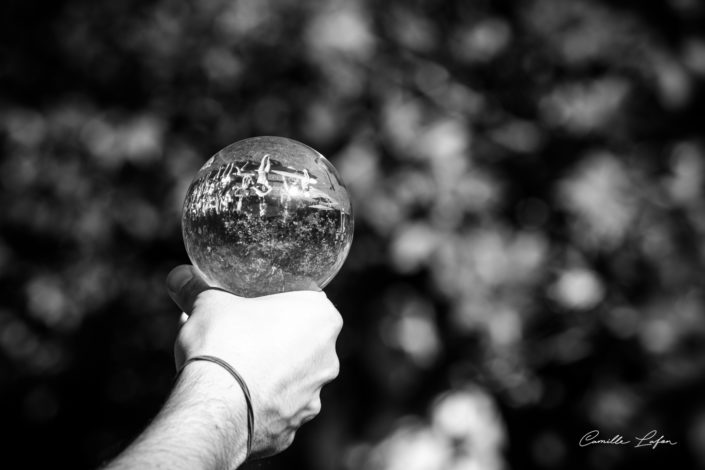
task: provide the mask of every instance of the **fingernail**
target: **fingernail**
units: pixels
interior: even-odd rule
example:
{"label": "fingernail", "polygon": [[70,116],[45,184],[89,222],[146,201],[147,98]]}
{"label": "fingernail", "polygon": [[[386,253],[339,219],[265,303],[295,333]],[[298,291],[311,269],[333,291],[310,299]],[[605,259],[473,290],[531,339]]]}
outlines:
{"label": "fingernail", "polygon": [[194,277],[190,269],[182,268],[173,270],[169,275],[167,279],[167,287],[170,292],[175,294],[181,291],[181,289]]}

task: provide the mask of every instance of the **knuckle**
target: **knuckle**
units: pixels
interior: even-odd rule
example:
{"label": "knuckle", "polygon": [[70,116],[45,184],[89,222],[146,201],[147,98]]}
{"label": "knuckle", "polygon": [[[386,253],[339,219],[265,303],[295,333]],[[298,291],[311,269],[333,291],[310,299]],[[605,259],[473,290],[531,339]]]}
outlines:
{"label": "knuckle", "polygon": [[330,319],[329,324],[332,332],[335,337],[337,337],[341,331],[343,327],[343,318],[341,314],[337,310],[333,308],[329,317]]}
{"label": "knuckle", "polygon": [[340,363],[337,357],[335,355],[335,359],[332,365],[328,374],[331,379],[332,380],[338,377],[340,372]]}
{"label": "knuckle", "polygon": [[334,323],[335,327],[338,332],[338,333],[342,330],[344,323],[344,321],[342,315],[336,310],[335,312],[336,314],[334,318]]}
{"label": "knuckle", "polygon": [[322,408],[322,404],[320,398],[321,397],[318,397],[311,403],[310,408],[310,413],[314,416],[318,415],[320,412]]}
{"label": "knuckle", "polygon": [[291,431],[291,432],[286,434],[282,436],[278,443],[276,453],[282,452],[288,448],[293,444],[295,437],[295,431]]}

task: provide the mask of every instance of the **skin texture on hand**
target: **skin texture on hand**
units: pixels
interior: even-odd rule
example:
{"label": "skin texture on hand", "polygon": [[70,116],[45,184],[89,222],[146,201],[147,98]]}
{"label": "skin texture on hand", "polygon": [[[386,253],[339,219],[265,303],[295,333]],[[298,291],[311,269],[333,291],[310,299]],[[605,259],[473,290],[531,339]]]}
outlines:
{"label": "skin texture on hand", "polygon": [[255,416],[255,433],[253,441],[253,458],[259,458],[280,452],[290,445],[298,428],[318,414],[321,408],[320,389],[338,375],[339,364],[334,345],[342,326],[342,317],[322,292],[299,291],[254,298],[243,298],[218,290],[210,289],[192,266],[181,266],[172,271],[167,282],[172,298],[189,316],[180,331],[175,346],[175,356],[177,368],[188,358],[200,355],[212,355],[225,360],[238,371],[250,388]]}
{"label": "skin texture on hand", "polygon": [[[342,326],[342,317],[322,292],[304,291],[286,293],[257,298],[242,298],[209,287],[192,266],[179,266],[170,273],[166,283],[171,297],[187,315],[175,343],[175,362],[178,370],[189,358],[202,355],[217,356],[236,369],[250,389],[255,419],[255,428],[251,458],[265,457],[282,451],[290,445],[298,428],[320,412],[320,389],[338,375],[339,365],[334,345]],[[153,422],[127,450],[105,468],[109,470],[144,468],[179,470],[223,470],[237,468],[245,459],[247,436],[247,419],[244,393],[234,379],[224,368],[211,362],[195,361],[185,367],[167,402]]]}
{"label": "skin texture on hand", "polygon": [[228,372],[215,364],[196,361],[183,371],[166,403],[146,430],[118,457],[103,470],[157,469],[180,470],[232,469],[244,462],[246,450],[246,416],[245,399],[241,389]]}

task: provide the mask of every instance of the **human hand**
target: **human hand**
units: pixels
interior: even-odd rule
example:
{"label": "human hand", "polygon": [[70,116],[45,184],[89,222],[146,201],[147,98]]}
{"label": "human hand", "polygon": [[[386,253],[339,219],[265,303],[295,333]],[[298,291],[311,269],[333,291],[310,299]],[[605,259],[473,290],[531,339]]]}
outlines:
{"label": "human hand", "polygon": [[[188,316],[180,331],[175,344],[175,357],[177,369],[189,358],[201,355],[216,356],[226,361],[238,371],[250,388],[255,416],[255,429],[253,441],[253,457],[265,457],[282,451],[292,443],[297,429],[318,414],[321,408],[320,393],[322,386],[338,376],[339,364],[334,345],[342,326],[342,317],[322,292],[297,291],[256,298],[243,298],[219,290],[211,289],[192,266],[184,265],[174,269],[167,278],[167,285],[171,298]],[[234,380],[226,372],[211,368],[212,373],[221,375],[218,380]]]}

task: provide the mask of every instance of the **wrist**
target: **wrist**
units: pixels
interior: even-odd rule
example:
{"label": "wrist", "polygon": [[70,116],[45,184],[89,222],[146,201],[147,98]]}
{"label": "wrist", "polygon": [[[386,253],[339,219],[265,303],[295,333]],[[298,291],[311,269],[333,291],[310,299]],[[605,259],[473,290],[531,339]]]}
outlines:
{"label": "wrist", "polygon": [[217,468],[233,468],[241,464],[246,459],[247,435],[247,411],[244,393],[239,385],[228,372],[216,364],[204,361],[193,361],[182,370],[170,400],[176,406],[188,409],[197,416],[200,423],[204,423],[217,433],[216,439],[209,443],[217,448],[212,449],[220,464]]}
{"label": "wrist", "polygon": [[167,402],[153,422],[127,450],[110,464],[109,470],[127,470],[137,468],[168,468],[172,470],[230,470],[240,465],[245,459],[247,437],[246,406],[243,392],[226,371],[221,371],[216,364],[193,362],[183,369]]}

